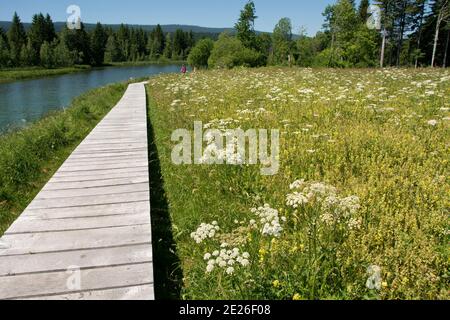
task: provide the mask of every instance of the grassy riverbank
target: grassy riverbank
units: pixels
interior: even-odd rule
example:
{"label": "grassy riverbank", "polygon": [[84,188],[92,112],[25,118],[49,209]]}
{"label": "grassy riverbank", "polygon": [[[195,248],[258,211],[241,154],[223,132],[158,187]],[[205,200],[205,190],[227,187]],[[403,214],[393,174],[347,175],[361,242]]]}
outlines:
{"label": "grassy riverbank", "polygon": [[[154,130],[155,144],[150,153],[150,158],[161,163],[162,179],[152,192],[154,233],[165,240],[154,244],[157,262],[164,253],[169,262],[165,267],[156,265],[157,276],[169,278],[163,293],[166,297],[177,296],[192,299],[448,299],[449,259],[448,243],[449,177],[450,168],[448,159],[450,74],[448,70],[322,70],[264,68],[264,69],[200,72],[188,76],[166,75],[149,80],[149,116]],[[280,172],[273,176],[262,176],[259,166],[233,165],[174,165],[171,159],[172,147],[171,135],[177,128],[193,131],[194,121],[202,121],[205,128],[230,129],[281,129]]]}
{"label": "grassy riverbank", "polygon": [[96,89],[82,95],[74,100],[70,108],[64,111],[56,112],[22,130],[0,136],[0,236],[26,207],[76,147],[119,100],[124,93],[127,85],[123,83]]}
{"label": "grassy riverbank", "polygon": [[60,75],[79,72],[91,69],[91,66],[75,66],[77,67],[63,68],[54,69],[34,68],[28,68],[6,69],[0,70],[0,83],[12,82],[14,81],[31,79],[50,76]]}
{"label": "grassy riverbank", "polygon": [[[22,80],[33,79],[50,76],[62,75],[67,74],[94,69],[93,67],[80,65],[79,66],[67,68],[47,69],[37,67],[33,68],[0,69],[0,83],[4,83]],[[159,65],[179,65],[186,64],[186,61],[175,61],[160,59],[162,60],[150,61],[146,61],[126,62],[114,63],[105,65],[102,67],[125,67],[136,66]]]}
{"label": "grassy riverbank", "polygon": [[180,61],[165,59],[158,59],[160,60],[148,61],[137,61],[131,62],[133,61],[127,62],[117,62],[106,65],[105,66],[119,67],[136,66],[158,65],[178,65],[187,64],[187,61],[180,60]]}

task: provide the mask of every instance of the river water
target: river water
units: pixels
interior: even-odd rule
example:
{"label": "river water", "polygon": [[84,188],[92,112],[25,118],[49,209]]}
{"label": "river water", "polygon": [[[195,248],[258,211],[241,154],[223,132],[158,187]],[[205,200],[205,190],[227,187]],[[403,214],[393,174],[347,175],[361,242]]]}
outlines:
{"label": "river water", "polygon": [[76,73],[29,80],[0,84],[0,133],[7,131],[8,129],[22,127],[41,118],[49,112],[64,108],[70,105],[72,99],[91,89],[118,82],[126,81],[132,78],[137,78],[166,73],[179,72],[181,66],[175,65],[147,65],[143,66],[113,67],[89,70]]}

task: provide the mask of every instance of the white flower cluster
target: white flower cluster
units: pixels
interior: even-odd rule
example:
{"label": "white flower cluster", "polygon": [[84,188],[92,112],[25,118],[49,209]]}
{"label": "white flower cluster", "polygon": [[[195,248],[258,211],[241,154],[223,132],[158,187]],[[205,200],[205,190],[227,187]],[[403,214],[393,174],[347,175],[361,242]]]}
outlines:
{"label": "white flower cluster", "polygon": [[[265,204],[264,207],[254,208],[251,211],[259,217],[262,226],[261,233],[266,236],[280,237],[284,227],[281,226],[279,214],[278,210],[272,208],[267,204]],[[285,222],[286,218],[282,216],[281,221]]]}
{"label": "white flower cluster", "polygon": [[338,196],[336,188],[327,184],[315,182],[307,182],[304,180],[297,180],[290,185],[290,189],[295,191],[287,195],[286,200],[286,204],[292,208],[297,209],[308,204],[317,204],[322,211],[321,220],[326,225],[330,226],[337,222],[345,221],[349,229],[352,230],[359,229],[362,224],[362,220],[354,217],[360,209],[360,200],[357,196],[343,197]]}
{"label": "white flower cluster", "polygon": [[294,193],[287,195],[287,202],[286,200],[287,205],[292,207],[295,209],[296,209],[301,206],[308,203],[309,201],[309,199],[302,193],[298,192],[294,192]]}
{"label": "white flower cluster", "polygon": [[203,260],[208,261],[206,272],[209,273],[213,272],[215,268],[220,268],[225,270],[228,275],[234,274],[238,266],[247,267],[250,263],[250,254],[247,252],[241,253],[237,247],[232,250],[222,249],[219,251],[215,251],[212,253],[206,253]]}
{"label": "white flower cluster", "polygon": [[195,232],[191,233],[191,238],[195,240],[197,244],[201,243],[205,240],[209,238],[214,238],[216,234],[220,229],[217,222],[215,221],[210,224],[202,223]]}
{"label": "white flower cluster", "polygon": [[222,134],[223,140],[227,141],[226,146],[221,145],[216,141],[216,137],[209,134],[205,137],[208,143],[203,156],[200,160],[200,163],[205,164],[221,164],[225,163],[229,165],[240,165],[244,164],[245,160],[238,150],[238,140],[236,137],[232,137],[232,139],[227,138],[231,132],[226,132]]}

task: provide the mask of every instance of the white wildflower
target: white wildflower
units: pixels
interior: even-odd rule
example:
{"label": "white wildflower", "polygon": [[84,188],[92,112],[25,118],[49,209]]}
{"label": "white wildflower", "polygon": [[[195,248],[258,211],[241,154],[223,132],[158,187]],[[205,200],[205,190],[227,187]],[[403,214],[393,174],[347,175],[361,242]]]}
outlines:
{"label": "white wildflower", "polygon": [[214,265],[210,264],[209,263],[206,269],[206,272],[209,273],[211,273],[214,269],[215,268]]}
{"label": "white wildflower", "polygon": [[261,233],[266,236],[270,236],[279,237],[283,229],[280,223],[280,220],[278,210],[272,208],[267,204],[262,207],[252,209],[252,212],[258,216],[263,227]]}
{"label": "white wildflower", "polygon": [[228,267],[230,268],[227,268],[226,272],[229,276],[230,275],[234,274],[235,270],[233,267]]}
{"label": "white wildflower", "polygon": [[209,238],[214,238],[216,234],[216,232],[220,230],[220,228],[216,225],[202,223],[195,232],[191,233],[191,238],[195,240],[197,244],[201,243],[205,240]]}
{"label": "white wildflower", "polygon": [[287,195],[287,197],[286,204],[296,209],[301,206],[308,203],[309,201],[308,197],[307,197],[302,193],[298,192],[294,192],[294,193]]}

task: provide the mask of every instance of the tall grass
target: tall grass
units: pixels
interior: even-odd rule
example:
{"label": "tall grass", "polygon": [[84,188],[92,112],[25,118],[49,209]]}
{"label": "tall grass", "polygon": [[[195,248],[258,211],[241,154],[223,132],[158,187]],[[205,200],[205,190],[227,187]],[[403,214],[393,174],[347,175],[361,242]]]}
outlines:
{"label": "tall grass", "polygon": [[0,136],[0,236],[8,227],[26,207],[49,179],[75,148],[120,99],[126,88],[127,84],[121,83],[93,90],[80,96],[73,101],[71,107],[65,110],[53,113],[22,130]]}
{"label": "tall grass", "polygon": [[[151,79],[149,84],[150,102],[149,111],[160,161],[168,213],[172,221],[173,236],[181,263],[170,265],[166,274],[176,283],[181,269],[183,276],[182,298],[219,299],[448,299],[449,277],[449,169],[450,73],[445,70],[347,70],[262,68],[264,69],[200,72],[187,76],[167,75]],[[201,121],[208,127],[234,129],[281,129],[280,172],[274,176],[261,176],[259,166],[175,165],[171,160],[172,147],[171,134],[176,129],[193,130],[194,121]],[[264,224],[268,223],[279,231],[278,221],[282,229],[280,233],[263,231]],[[208,236],[201,244],[196,242],[202,236]],[[232,256],[234,260],[225,265]]]}

